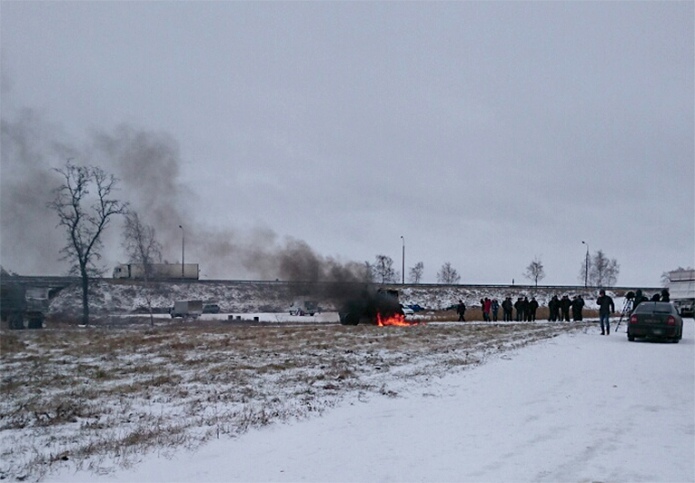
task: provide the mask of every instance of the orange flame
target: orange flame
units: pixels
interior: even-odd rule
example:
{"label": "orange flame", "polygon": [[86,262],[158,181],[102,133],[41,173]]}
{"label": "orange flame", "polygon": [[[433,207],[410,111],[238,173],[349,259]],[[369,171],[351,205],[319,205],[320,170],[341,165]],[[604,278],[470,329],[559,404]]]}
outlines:
{"label": "orange flame", "polygon": [[383,317],[380,313],[377,313],[377,325],[381,327],[386,326],[408,326],[417,325],[417,322],[408,322],[403,314],[395,314],[387,317]]}

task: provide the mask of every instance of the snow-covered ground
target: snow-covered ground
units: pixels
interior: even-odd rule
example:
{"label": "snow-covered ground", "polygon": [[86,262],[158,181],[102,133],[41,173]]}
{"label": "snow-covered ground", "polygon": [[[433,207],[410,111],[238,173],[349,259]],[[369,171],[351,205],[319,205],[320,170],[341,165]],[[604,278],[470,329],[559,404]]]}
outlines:
{"label": "snow-covered ground", "polygon": [[149,453],[139,464],[105,475],[67,469],[48,475],[46,481],[82,482],[263,481],[293,482],[372,481],[544,481],[561,482],[636,481],[695,482],[695,327],[692,319],[686,319],[681,343],[627,342],[623,325],[618,333],[602,337],[595,326],[561,335],[509,352],[503,352],[474,368],[413,385],[405,385],[397,395],[371,393],[362,398],[348,400],[317,417],[263,427],[232,438],[214,439],[193,452],[180,448],[169,458]]}

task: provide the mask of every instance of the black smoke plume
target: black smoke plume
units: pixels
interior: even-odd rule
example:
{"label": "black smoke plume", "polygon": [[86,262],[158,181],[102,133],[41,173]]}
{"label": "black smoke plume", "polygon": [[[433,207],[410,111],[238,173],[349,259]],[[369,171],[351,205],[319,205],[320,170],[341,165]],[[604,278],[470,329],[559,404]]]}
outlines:
{"label": "black smoke plume", "polygon": [[[155,228],[165,259],[172,263],[180,263],[182,232],[180,226],[184,227],[186,244],[196,247],[196,259],[185,258],[187,263],[199,263],[205,278],[218,279],[253,279],[304,282],[315,291],[321,282],[338,282],[337,294],[323,293],[318,295],[332,298],[344,295],[368,279],[364,263],[344,262],[317,254],[304,240],[282,239],[272,230],[258,228],[249,233],[242,233],[232,227],[214,231],[197,222],[190,202],[203,196],[181,181],[182,161],[178,142],[168,134],[122,125],[110,131],[96,131],[89,133],[83,147],[72,143],[59,127],[48,124],[36,110],[24,109],[15,118],[2,118],[1,186],[1,202],[0,222],[1,234],[0,265],[19,274],[30,275],[64,275],[69,267],[60,260],[59,250],[65,245],[65,234],[56,229],[57,217],[46,205],[52,198],[52,191],[61,182],[53,168],[62,168],[69,158],[73,164],[96,165],[120,178],[118,198],[129,203],[145,222]],[[121,225],[115,222],[106,233],[104,259],[107,266],[126,262],[121,245]],[[335,290],[323,287],[320,291]]]}

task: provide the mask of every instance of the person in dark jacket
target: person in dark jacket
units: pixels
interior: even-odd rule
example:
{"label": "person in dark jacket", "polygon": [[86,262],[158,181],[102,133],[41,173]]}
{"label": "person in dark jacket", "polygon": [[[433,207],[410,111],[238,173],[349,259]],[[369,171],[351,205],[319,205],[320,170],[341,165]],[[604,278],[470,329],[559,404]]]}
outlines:
{"label": "person in dark jacket", "polygon": [[527,296],[525,296],[522,301],[522,317],[524,321],[530,321],[529,310],[529,301]]}
{"label": "person in dark jacket", "polygon": [[661,292],[661,301],[666,302],[670,302],[670,294],[668,288],[664,288]]}
{"label": "person in dark jacket", "polygon": [[570,322],[570,316],[569,314],[571,305],[571,301],[566,293],[562,298],[560,302],[561,312],[561,316],[560,321],[565,320],[563,321]]}
{"label": "person in dark jacket", "polygon": [[536,312],[539,306],[539,305],[535,297],[532,297],[531,301],[529,301],[528,308],[528,320],[531,321],[535,321],[536,319]]}
{"label": "person in dark jacket", "polygon": [[551,299],[548,304],[549,310],[549,321],[555,321],[558,319],[560,302],[556,294]]}
{"label": "person in dark jacket", "polygon": [[610,335],[610,314],[615,311],[615,307],[613,299],[609,296],[605,294],[605,290],[601,289],[599,293],[599,296],[596,302],[599,307],[599,313],[601,328],[601,335]]}
{"label": "person in dark jacket", "polygon": [[503,321],[512,321],[512,315],[513,305],[511,299],[511,297],[506,297],[502,304],[503,314]]}
{"label": "person in dark jacket", "polygon": [[642,290],[641,289],[637,289],[635,293],[635,295],[633,303],[632,312],[636,309],[639,304],[643,302],[649,300],[643,294]]}
{"label": "person in dark jacket", "polygon": [[580,295],[576,295],[572,301],[572,312],[574,321],[582,321],[582,310],[584,305],[584,301]]}
{"label": "person in dark jacket", "polygon": [[516,309],[516,321],[520,321],[524,320],[524,316],[523,299],[519,296],[517,300],[514,304],[514,308]]}
{"label": "person in dark jacket", "polygon": [[457,312],[459,316],[458,320],[461,321],[465,321],[465,317],[466,307],[465,303],[461,300],[459,300],[459,302],[457,306]]}

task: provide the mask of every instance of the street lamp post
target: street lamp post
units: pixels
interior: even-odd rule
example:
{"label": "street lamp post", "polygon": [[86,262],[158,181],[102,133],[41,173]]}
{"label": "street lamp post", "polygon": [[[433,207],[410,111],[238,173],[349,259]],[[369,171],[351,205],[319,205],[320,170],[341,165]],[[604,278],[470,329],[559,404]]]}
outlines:
{"label": "street lamp post", "polygon": [[181,273],[181,277],[185,279],[184,274],[185,254],[185,233],[184,229],[182,225],[179,225],[179,227],[182,231],[182,254]]}
{"label": "street lamp post", "polygon": [[405,243],[404,236],[401,236],[402,242],[402,285],[404,285],[405,275]]}
{"label": "street lamp post", "polygon": [[585,288],[588,288],[588,279],[589,259],[589,244],[582,240],[582,244],[585,244],[587,248],[585,260]]}

